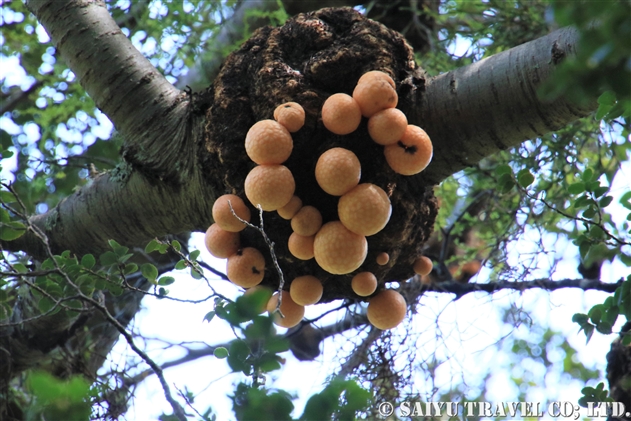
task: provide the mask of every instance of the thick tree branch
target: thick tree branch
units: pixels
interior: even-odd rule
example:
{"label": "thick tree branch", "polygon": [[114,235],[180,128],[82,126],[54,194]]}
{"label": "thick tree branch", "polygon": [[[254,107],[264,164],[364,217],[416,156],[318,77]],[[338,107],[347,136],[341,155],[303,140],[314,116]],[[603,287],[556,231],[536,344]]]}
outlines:
{"label": "thick tree branch", "polygon": [[421,99],[420,124],[434,141],[434,155],[431,163],[424,173],[428,180],[437,183],[460,170],[473,165],[488,156],[563,127],[569,123],[594,111],[597,105],[595,101],[585,109],[562,99],[547,103],[537,96],[538,87],[551,77],[555,68],[566,56],[574,54],[579,32],[571,28],[563,28],[546,36],[495,55],[465,67],[440,75],[429,80]]}

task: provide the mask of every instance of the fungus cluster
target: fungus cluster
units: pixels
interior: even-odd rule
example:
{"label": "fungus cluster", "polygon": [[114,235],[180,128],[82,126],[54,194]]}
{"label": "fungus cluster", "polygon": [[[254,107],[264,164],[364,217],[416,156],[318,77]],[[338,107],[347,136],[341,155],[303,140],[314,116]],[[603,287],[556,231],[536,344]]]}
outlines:
{"label": "fungus cluster", "polygon": [[[369,297],[368,319],[377,328],[390,329],[402,322],[407,310],[405,299],[397,291],[386,289],[377,292],[378,280],[374,274],[361,269],[368,253],[367,237],[379,233],[389,222],[392,210],[389,194],[379,185],[361,182],[361,164],[354,152],[342,147],[333,147],[320,155],[315,165],[315,181],[326,194],[337,198],[337,220],[325,220],[317,206],[307,205],[295,194],[296,184],[291,172],[283,163],[291,156],[294,145],[291,134],[300,130],[305,120],[305,112],[298,103],[289,102],[276,107],[272,119],[259,121],[250,128],[245,139],[245,152],[256,165],[244,180],[245,196],[253,207],[268,211],[276,211],[281,218],[288,220],[292,230],[287,242],[289,252],[296,258],[302,260],[314,259],[323,270],[335,275],[356,274],[352,277],[351,288],[359,297]],[[388,74],[378,71],[369,71],[360,78],[352,94],[336,93],[327,98],[321,109],[322,123],[327,130],[338,136],[348,135],[358,129],[363,117],[367,119],[368,133],[373,142],[383,146],[385,160],[394,172],[404,175],[414,175],[426,168],[432,158],[432,145],[428,136],[420,127],[408,124],[405,114],[397,109],[398,97],[395,83]],[[217,199],[212,210],[214,222],[206,232],[206,246],[213,256],[227,259],[227,277],[234,283],[251,291],[264,279],[265,259],[261,251],[251,247],[241,247],[239,234],[251,217],[249,208],[238,195],[227,194]],[[269,298],[267,310],[275,315],[275,323],[284,327],[293,327],[302,320],[305,306],[317,303],[323,295],[323,284],[312,273],[294,278],[288,291],[281,290]],[[420,257],[414,265],[415,273],[425,272],[428,258]],[[390,259],[388,252],[382,251],[375,257],[378,265],[387,265]]]}

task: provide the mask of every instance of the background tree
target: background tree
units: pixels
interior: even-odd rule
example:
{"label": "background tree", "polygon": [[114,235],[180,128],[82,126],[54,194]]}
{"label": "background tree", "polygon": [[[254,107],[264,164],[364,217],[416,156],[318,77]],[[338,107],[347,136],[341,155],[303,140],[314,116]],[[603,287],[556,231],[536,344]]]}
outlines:
{"label": "background tree", "polygon": [[[367,13],[406,34],[427,74],[413,66],[411,52],[397,35],[348,11],[326,11],[288,24],[302,36],[293,41],[281,30],[263,29],[228,59],[211,87],[193,94],[171,86],[201,52],[201,41],[227,52],[240,32],[237,23],[257,18],[283,24],[286,16],[269,2],[113,5],[30,2],[28,7],[51,35],[55,48],[50,46],[41,27],[19,3],[4,5],[3,55],[17,62],[30,79],[18,88],[7,77],[4,84],[2,158],[16,160],[2,192],[3,277],[0,298],[4,318],[2,326],[2,412],[19,419],[45,402],[79,395],[75,411],[85,411],[78,373],[90,381],[96,416],[125,412],[127,390],[141,379],[122,372],[119,382],[96,374],[120,334],[160,378],[176,417],[185,416],[160,368],[136,343],[127,327],[144,295],[170,298],[166,287],[174,278],[159,275],[174,268],[189,268],[193,277],[203,276],[197,253],[187,254],[183,238],[149,242],[150,238],[203,229],[211,223],[210,202],[224,191],[240,191],[249,164],[240,144],[252,122],[266,117],[282,100],[297,99],[308,111],[307,129],[297,136],[296,145],[311,137],[321,149],[332,143],[317,124],[317,113],[328,94],[351,89],[360,74],[375,67],[392,71],[400,85],[401,108],[430,132],[436,148],[433,164],[412,182],[398,182],[398,189],[414,193],[414,200],[394,199],[396,218],[388,235],[404,224],[411,224],[402,236],[374,240],[373,245],[390,249],[398,242],[397,265],[379,273],[382,280],[410,278],[409,262],[426,245],[435,262],[435,285],[421,288],[414,282],[400,284],[413,308],[424,292],[433,290],[463,295],[476,290],[570,286],[618,292],[601,306],[575,319],[587,333],[620,331],[615,323],[619,313],[629,318],[629,282],[601,283],[598,269],[603,261],[629,264],[628,225],[610,212],[613,198],[608,192],[628,154],[629,74],[623,63],[629,58],[628,3],[611,2],[607,8],[556,6],[540,3],[366,3]],[[346,376],[354,374],[382,400],[395,398],[412,380],[394,366],[393,336],[364,328],[361,340],[340,371]],[[541,275],[539,255],[515,265],[506,246],[530,232],[551,233],[578,245],[585,279],[552,280],[556,261]],[[261,387],[260,372],[276,368],[279,360],[272,350],[244,366],[236,357],[254,352],[230,345],[230,367],[252,375],[252,384],[235,390],[235,402],[253,402],[257,392],[283,410],[289,398]],[[340,306],[348,321],[317,330],[316,343],[341,331],[366,326],[360,305],[351,299]],[[591,17],[600,16],[604,24],[586,29],[574,63],[566,59],[576,47],[578,33],[566,30],[546,36],[552,23],[542,17],[553,9],[558,23],[588,28]],[[615,345],[610,379],[618,401],[625,397],[625,346]],[[349,383],[332,383],[327,391],[337,397],[345,391],[347,409],[359,406],[363,395]],[[214,311],[238,328],[246,317],[230,300],[222,299]],[[100,115],[89,98],[113,121],[119,133],[110,140],[95,140]],[[476,259],[487,266],[488,282],[457,283],[467,277],[465,265]],[[534,92],[563,61],[565,77],[546,86],[551,103],[539,100]],[[450,56],[443,48],[459,36],[471,40],[471,49],[461,57]],[[303,269],[280,246],[280,261],[288,281]],[[266,232],[281,246],[288,227],[270,215]],[[439,182],[440,207],[435,238],[426,243],[437,208],[431,190]],[[376,37],[369,43],[344,31],[351,21]],[[31,372],[26,390],[20,380],[35,366],[68,381],[63,386],[41,372]],[[348,288],[326,288],[325,300],[353,297]],[[571,101],[558,96],[579,81],[583,92]],[[595,108],[593,98],[601,92],[597,117],[570,123]],[[304,327],[291,334],[294,351],[310,330]],[[370,149],[359,158],[380,174]],[[296,13],[309,2],[285,2],[286,10]],[[264,246],[258,232],[251,230],[245,242]],[[152,61],[146,61],[122,35],[136,42]],[[604,399],[596,389],[586,391],[586,399]],[[498,53],[533,39],[538,40],[502,55]],[[196,351],[201,355],[224,352],[212,347]],[[277,286],[277,275],[270,271],[265,282]],[[200,60],[212,80],[217,70]],[[629,193],[618,198],[629,213]],[[299,52],[287,62],[277,59],[288,52]],[[315,194],[309,200],[322,204],[328,200]],[[56,61],[60,53],[71,70]],[[495,153],[529,140],[509,152]],[[319,25],[335,35],[314,31]],[[287,72],[286,63],[302,71]],[[268,65],[275,73],[258,72]],[[155,50],[158,40],[167,52]],[[62,395],[44,395],[51,388]]]}

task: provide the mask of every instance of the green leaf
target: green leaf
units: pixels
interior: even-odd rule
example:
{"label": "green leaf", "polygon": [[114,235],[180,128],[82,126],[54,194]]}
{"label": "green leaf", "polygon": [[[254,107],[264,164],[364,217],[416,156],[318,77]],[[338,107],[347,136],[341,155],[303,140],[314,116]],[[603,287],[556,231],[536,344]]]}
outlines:
{"label": "green leaf", "polygon": [[150,241],[145,248],[145,252],[148,253],[150,253],[158,249],[160,245],[160,243],[155,239],[154,239]]}
{"label": "green leaf", "polygon": [[152,264],[148,263],[146,263],[141,266],[141,272],[144,277],[148,280],[154,284],[158,276],[158,271],[156,267]]}
{"label": "green leaf", "polygon": [[130,264],[126,264],[124,268],[124,274],[127,275],[134,273],[137,271],[138,271],[138,265],[134,263],[128,263]]}
{"label": "green leaf", "polygon": [[527,187],[533,183],[535,179],[531,172],[527,169],[522,169],[518,174],[517,179],[519,184],[523,187]]}
{"label": "green leaf", "polygon": [[619,201],[620,204],[624,207],[629,210],[631,210],[631,191],[628,191],[622,195]]}
{"label": "green leaf", "polygon": [[585,183],[583,182],[576,182],[578,183],[574,183],[569,186],[568,187],[568,192],[572,194],[579,194],[584,192],[585,190]]}
{"label": "green leaf", "polygon": [[209,322],[213,319],[215,315],[215,311],[210,311],[205,315],[203,320]]}
{"label": "green leaf", "polygon": [[25,234],[26,230],[26,226],[19,222],[2,222],[0,225],[0,240],[8,241],[12,241],[20,237]]}
{"label": "green leaf", "polygon": [[600,186],[600,185],[595,187],[592,189],[595,198],[599,198],[600,197],[609,191],[609,187],[605,186]]}
{"label": "green leaf", "polygon": [[598,104],[608,105],[612,106],[615,104],[616,100],[616,95],[613,91],[609,90],[610,91],[606,91],[602,94],[601,94],[597,100]]}
{"label": "green leaf", "polygon": [[181,260],[176,263],[175,268],[177,270],[182,270],[186,268],[187,267],[187,263],[185,260]]}
{"label": "green leaf", "polygon": [[172,247],[177,251],[180,252],[182,247],[179,241],[175,240],[174,239],[171,243]]}
{"label": "green leaf", "polygon": [[590,168],[588,168],[582,173],[581,178],[583,182],[588,182],[592,181],[594,173],[592,169]]}
{"label": "green leaf", "polygon": [[596,121],[597,120],[601,120],[606,117],[611,110],[612,110],[613,106],[608,104],[600,104],[597,109],[595,116]]}
{"label": "green leaf", "polygon": [[14,194],[8,191],[0,191],[0,203],[12,203],[16,201],[17,200]]}
{"label": "green leaf", "polygon": [[214,349],[213,354],[216,358],[223,359],[229,356],[229,352],[227,348],[223,347],[218,347]]}
{"label": "green leaf", "polygon": [[605,196],[599,200],[599,205],[602,208],[604,208],[610,205],[613,200],[613,197],[608,195],[609,196]]}
{"label": "green leaf", "polygon": [[505,174],[508,174],[512,176],[513,172],[511,167],[510,166],[506,164],[504,164],[497,166],[495,169],[495,174],[499,177]]}
{"label": "green leaf", "polygon": [[96,263],[95,257],[91,254],[87,254],[82,257],[81,262],[81,266],[82,266],[88,269],[92,269]]}
{"label": "green leaf", "polygon": [[[0,302],[4,302],[8,300],[8,294],[6,290],[4,289],[0,289]],[[0,315],[1,317],[1,313]]]}
{"label": "green leaf", "polygon": [[190,253],[189,258],[192,261],[196,261],[198,258],[201,252],[200,250],[195,250]]}
{"label": "green leaf", "polygon": [[170,276],[162,276],[158,281],[158,285],[165,286],[167,286],[174,283],[176,279]]}
{"label": "green leaf", "polygon": [[498,191],[501,193],[506,193],[510,191],[514,186],[515,185],[514,180],[512,174],[505,173],[501,175],[498,181]]}
{"label": "green leaf", "polygon": [[111,251],[108,251],[104,253],[99,257],[99,260],[102,266],[110,266],[114,265],[118,263],[118,257],[115,253]]}

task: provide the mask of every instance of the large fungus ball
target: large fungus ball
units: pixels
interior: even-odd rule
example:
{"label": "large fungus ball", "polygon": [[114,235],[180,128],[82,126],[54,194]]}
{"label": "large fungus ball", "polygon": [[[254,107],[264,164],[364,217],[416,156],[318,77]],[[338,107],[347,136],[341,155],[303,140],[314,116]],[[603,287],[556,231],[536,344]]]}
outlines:
{"label": "large fungus ball", "polygon": [[373,141],[382,145],[387,145],[395,143],[403,136],[408,124],[407,118],[403,112],[396,108],[389,108],[379,111],[370,117],[367,125],[369,134]]}
{"label": "large fungus ball", "polygon": [[207,230],[205,234],[205,244],[209,252],[214,256],[218,258],[227,258],[236,253],[240,246],[240,238],[238,232],[232,232],[224,230],[216,223],[213,223]]}
{"label": "large fungus ball", "polygon": [[327,98],[322,108],[322,120],[325,127],[330,131],[338,135],[346,135],[356,130],[361,122],[361,117],[362,113],[358,104],[353,97],[343,93],[337,93]]}
{"label": "large fungus ball", "polygon": [[342,224],[352,232],[365,236],[374,235],[383,229],[389,220],[391,213],[391,206],[389,198],[383,189],[371,183],[362,183],[341,197],[338,203],[338,215]]}
{"label": "large fungus ball", "polygon": [[316,208],[312,206],[304,206],[299,210],[291,220],[291,226],[293,231],[298,234],[304,236],[311,236],[315,235],[322,225],[322,217],[320,211]]}
{"label": "large fungus ball", "polygon": [[227,267],[227,276],[229,280],[235,284],[244,288],[249,288],[259,284],[263,280],[265,269],[265,260],[261,252],[252,247],[244,247],[228,258]]}
{"label": "large fungus ball", "polygon": [[311,275],[298,276],[293,280],[290,286],[290,294],[294,302],[300,305],[305,306],[314,304],[318,302],[322,296],[323,292],[323,286],[319,279]]}
{"label": "large fungus ball", "polygon": [[321,268],[332,274],[347,274],[357,269],[364,262],[367,252],[367,242],[365,236],[350,232],[339,220],[325,223],[315,236],[314,245],[314,257]]}
{"label": "large fungus ball", "polygon": [[288,248],[291,254],[295,257],[301,260],[309,260],[314,257],[314,244],[315,236],[303,236],[293,232],[290,236],[288,240]]}
{"label": "large fungus ball", "polygon": [[275,312],[278,304],[278,293],[275,293],[270,299],[267,305],[267,311],[271,314],[273,314],[274,319],[274,323],[282,327],[289,328],[298,325],[304,316],[305,310],[304,306],[295,303],[291,297],[289,292],[283,290],[280,310],[285,317],[284,318],[277,312]]}
{"label": "large fungus ball", "polygon": [[433,269],[433,265],[432,260],[425,256],[420,256],[413,262],[413,270],[417,275],[425,276],[429,274]]}
{"label": "large fungus ball", "polygon": [[286,205],[278,209],[277,212],[283,219],[289,220],[294,217],[297,212],[302,208],[302,201],[299,197],[294,195]]}
{"label": "large fungus ball", "polygon": [[260,165],[267,164],[280,164],[286,161],[291,154],[293,147],[293,140],[288,130],[282,125],[276,121],[267,119],[259,121],[250,128],[246,136],[245,143],[246,153],[251,160]]}
{"label": "large fungus ball", "polygon": [[305,112],[302,106],[295,102],[287,102],[277,107],[274,112],[274,119],[292,133],[297,132],[304,125],[305,117]]}
{"label": "large fungus ball", "polygon": [[396,291],[387,289],[382,291],[370,299],[367,311],[367,316],[370,323],[379,329],[386,330],[391,329],[399,325],[406,316],[407,306],[406,302],[402,295]]}
{"label": "large fungus ball", "polygon": [[352,278],[351,285],[352,290],[359,296],[368,296],[375,292],[378,284],[377,279],[373,273],[365,271],[357,274]]}
{"label": "large fungus ball", "polygon": [[247,225],[236,218],[232,211],[242,219],[248,222],[250,221],[251,215],[249,208],[248,208],[240,197],[233,194],[225,194],[218,198],[213,205],[212,210],[212,215],[215,222],[223,229],[227,231],[236,232],[243,230]]}
{"label": "large fungus ball", "polygon": [[398,96],[396,91],[394,82],[390,76],[382,72],[376,71],[372,71],[363,75],[359,80],[354,90],[352,95],[359,105],[362,115],[369,118],[376,113],[387,108],[395,108],[398,102]]}
{"label": "large fungus ball", "polygon": [[403,175],[413,175],[422,171],[427,167],[431,160],[433,152],[433,147],[430,139],[426,132],[418,126],[412,125],[408,125],[404,134],[397,143],[385,146],[384,153],[387,162],[394,171]]}
{"label": "large fungus ball", "polygon": [[262,209],[266,211],[276,210],[286,205],[291,199],[295,190],[295,182],[291,171],[286,167],[282,165],[259,165],[250,171],[245,180],[245,193],[248,199],[255,207],[260,204]]}
{"label": "large fungus ball", "polygon": [[360,162],[356,155],[351,151],[340,147],[336,147],[328,150],[321,155],[316,163],[315,174],[316,180],[321,188],[327,193],[336,196],[340,196],[349,191],[359,183],[361,172],[361,167]]}

